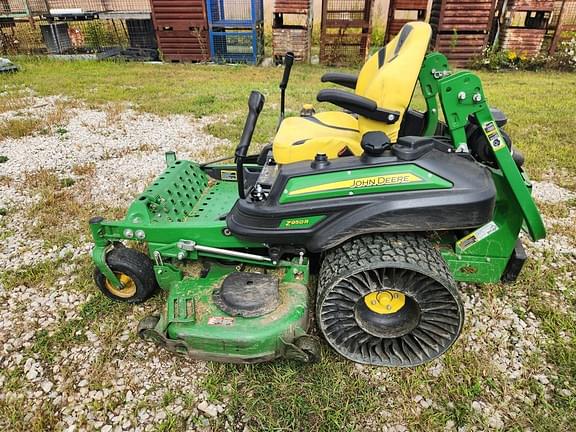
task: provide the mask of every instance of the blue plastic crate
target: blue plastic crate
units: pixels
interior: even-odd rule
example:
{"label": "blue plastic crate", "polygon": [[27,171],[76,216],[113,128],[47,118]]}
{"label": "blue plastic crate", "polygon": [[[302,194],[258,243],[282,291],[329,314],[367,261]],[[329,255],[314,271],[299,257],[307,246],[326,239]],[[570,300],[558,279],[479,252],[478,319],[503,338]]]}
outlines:
{"label": "blue plastic crate", "polygon": [[263,25],[259,25],[250,29],[237,29],[215,28],[210,30],[210,46],[212,61],[219,63],[244,63],[257,64],[264,55],[264,48]]}
{"label": "blue plastic crate", "polygon": [[210,28],[215,27],[235,27],[239,28],[246,27],[254,27],[262,23],[264,19],[263,10],[263,0],[206,0],[206,4],[208,16],[208,23]]}

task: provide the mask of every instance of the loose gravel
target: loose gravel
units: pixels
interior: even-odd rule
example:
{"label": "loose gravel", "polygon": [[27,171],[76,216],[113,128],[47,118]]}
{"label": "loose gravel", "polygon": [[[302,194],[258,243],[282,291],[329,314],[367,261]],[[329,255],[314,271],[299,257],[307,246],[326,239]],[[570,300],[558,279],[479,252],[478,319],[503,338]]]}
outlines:
{"label": "loose gravel", "polygon": [[[98,323],[92,323],[94,330],[75,335],[87,341],[55,354],[50,366],[30,350],[42,331],[52,336],[62,324],[77,319],[80,310],[96,293],[88,295],[70,289],[79,265],[88,255],[93,244],[81,236],[81,245],[46,246],[44,239],[31,237],[26,222],[28,208],[38,202],[39,197],[30,193],[25,184],[27,174],[52,169],[60,178],[81,180],[78,196],[104,206],[125,207],[165,166],[163,152],[176,150],[178,157],[202,160],[216,156],[217,149],[230,145],[227,141],[214,138],[202,131],[209,119],[199,120],[180,115],[165,117],[136,113],[128,108],[104,110],[90,109],[75,103],[66,111],[66,123],[55,125],[47,132],[19,139],[0,139],[0,154],[8,158],[0,167],[0,209],[5,209],[6,215],[0,217],[0,268],[7,270],[27,268],[46,262],[65,261],[60,267],[60,278],[54,287],[21,286],[8,290],[0,285],[0,388],[4,387],[14,373],[24,376],[21,389],[0,392],[0,401],[18,402],[28,411],[23,420],[30,422],[40,412],[55,412],[59,430],[95,430],[110,431],[131,430],[150,431],[163,421],[182,420],[193,430],[208,427],[208,418],[222,414],[226,405],[206,401],[207,394],[197,387],[207,367],[201,362],[192,362],[160,352],[134,337],[134,327],[147,307],[134,307],[134,313],[120,318],[116,325],[126,330],[118,337],[103,343],[98,336]],[[25,116],[43,122],[59,105],[66,105],[67,99],[59,97],[30,97],[26,109],[0,114],[0,121]],[[91,165],[88,179],[77,174],[79,168]],[[101,362],[105,362],[105,374],[93,375],[95,370],[101,370]],[[111,409],[94,409],[104,404]]]}

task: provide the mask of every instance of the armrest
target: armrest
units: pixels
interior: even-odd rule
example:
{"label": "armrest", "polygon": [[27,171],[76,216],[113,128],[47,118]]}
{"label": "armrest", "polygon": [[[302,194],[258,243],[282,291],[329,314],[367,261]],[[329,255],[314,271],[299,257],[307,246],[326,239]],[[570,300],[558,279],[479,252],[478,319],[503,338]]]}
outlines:
{"label": "armrest", "polygon": [[355,90],[358,78],[356,75],[344,73],[336,72],[326,72],[321,78],[321,82],[329,82],[343,86]]}
{"label": "armrest", "polygon": [[380,121],[389,124],[393,124],[399,120],[400,112],[378,108],[377,103],[368,98],[336,89],[325,89],[318,92],[317,99],[320,102],[329,102],[351,112],[376,121]]}

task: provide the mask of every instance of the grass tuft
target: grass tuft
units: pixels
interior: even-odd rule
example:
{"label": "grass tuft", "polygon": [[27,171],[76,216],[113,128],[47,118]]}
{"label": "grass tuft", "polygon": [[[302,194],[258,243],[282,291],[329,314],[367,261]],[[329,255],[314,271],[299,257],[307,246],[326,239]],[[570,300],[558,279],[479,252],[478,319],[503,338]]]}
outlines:
{"label": "grass tuft", "polygon": [[30,118],[13,118],[0,122],[0,140],[4,138],[12,138],[16,139],[39,133],[45,130],[38,119]]}

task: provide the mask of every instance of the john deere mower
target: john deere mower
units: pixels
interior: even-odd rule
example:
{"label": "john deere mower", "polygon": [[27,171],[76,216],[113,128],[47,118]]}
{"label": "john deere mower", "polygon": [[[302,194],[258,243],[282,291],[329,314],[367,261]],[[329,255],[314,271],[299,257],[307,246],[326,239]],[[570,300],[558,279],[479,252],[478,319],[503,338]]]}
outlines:
{"label": "john deere mower", "polygon": [[[251,140],[265,97],[254,90],[249,97],[247,119],[232,163],[221,160],[204,164],[178,159],[174,153],[166,153],[166,170],[131,204],[123,220],[90,219],[96,284],[103,293],[114,300],[132,303],[144,302],[160,288],[167,300],[161,313],[144,318],[138,325],[139,336],[173,352],[216,361],[254,363],[282,357],[304,361],[318,360],[321,334],[335,351],[354,362],[388,366],[415,366],[440,356],[457,340],[462,328],[465,313],[456,282],[489,283],[514,281],[527,257],[518,236],[523,229],[534,242],[546,236],[542,221],[531,195],[531,183],[522,168],[523,159],[503,129],[507,118],[487,103],[480,79],[470,71],[451,71],[442,53],[426,53],[432,31],[427,23],[407,23],[392,41],[369,58],[358,74],[326,73],[321,80],[338,85],[320,91],[316,99],[342,109],[317,113],[307,105],[299,117],[284,118],[284,102],[293,56],[287,54],[281,87],[281,110],[279,126],[273,142],[259,153],[249,154]],[[409,108],[417,82],[426,101],[425,113]]]}

